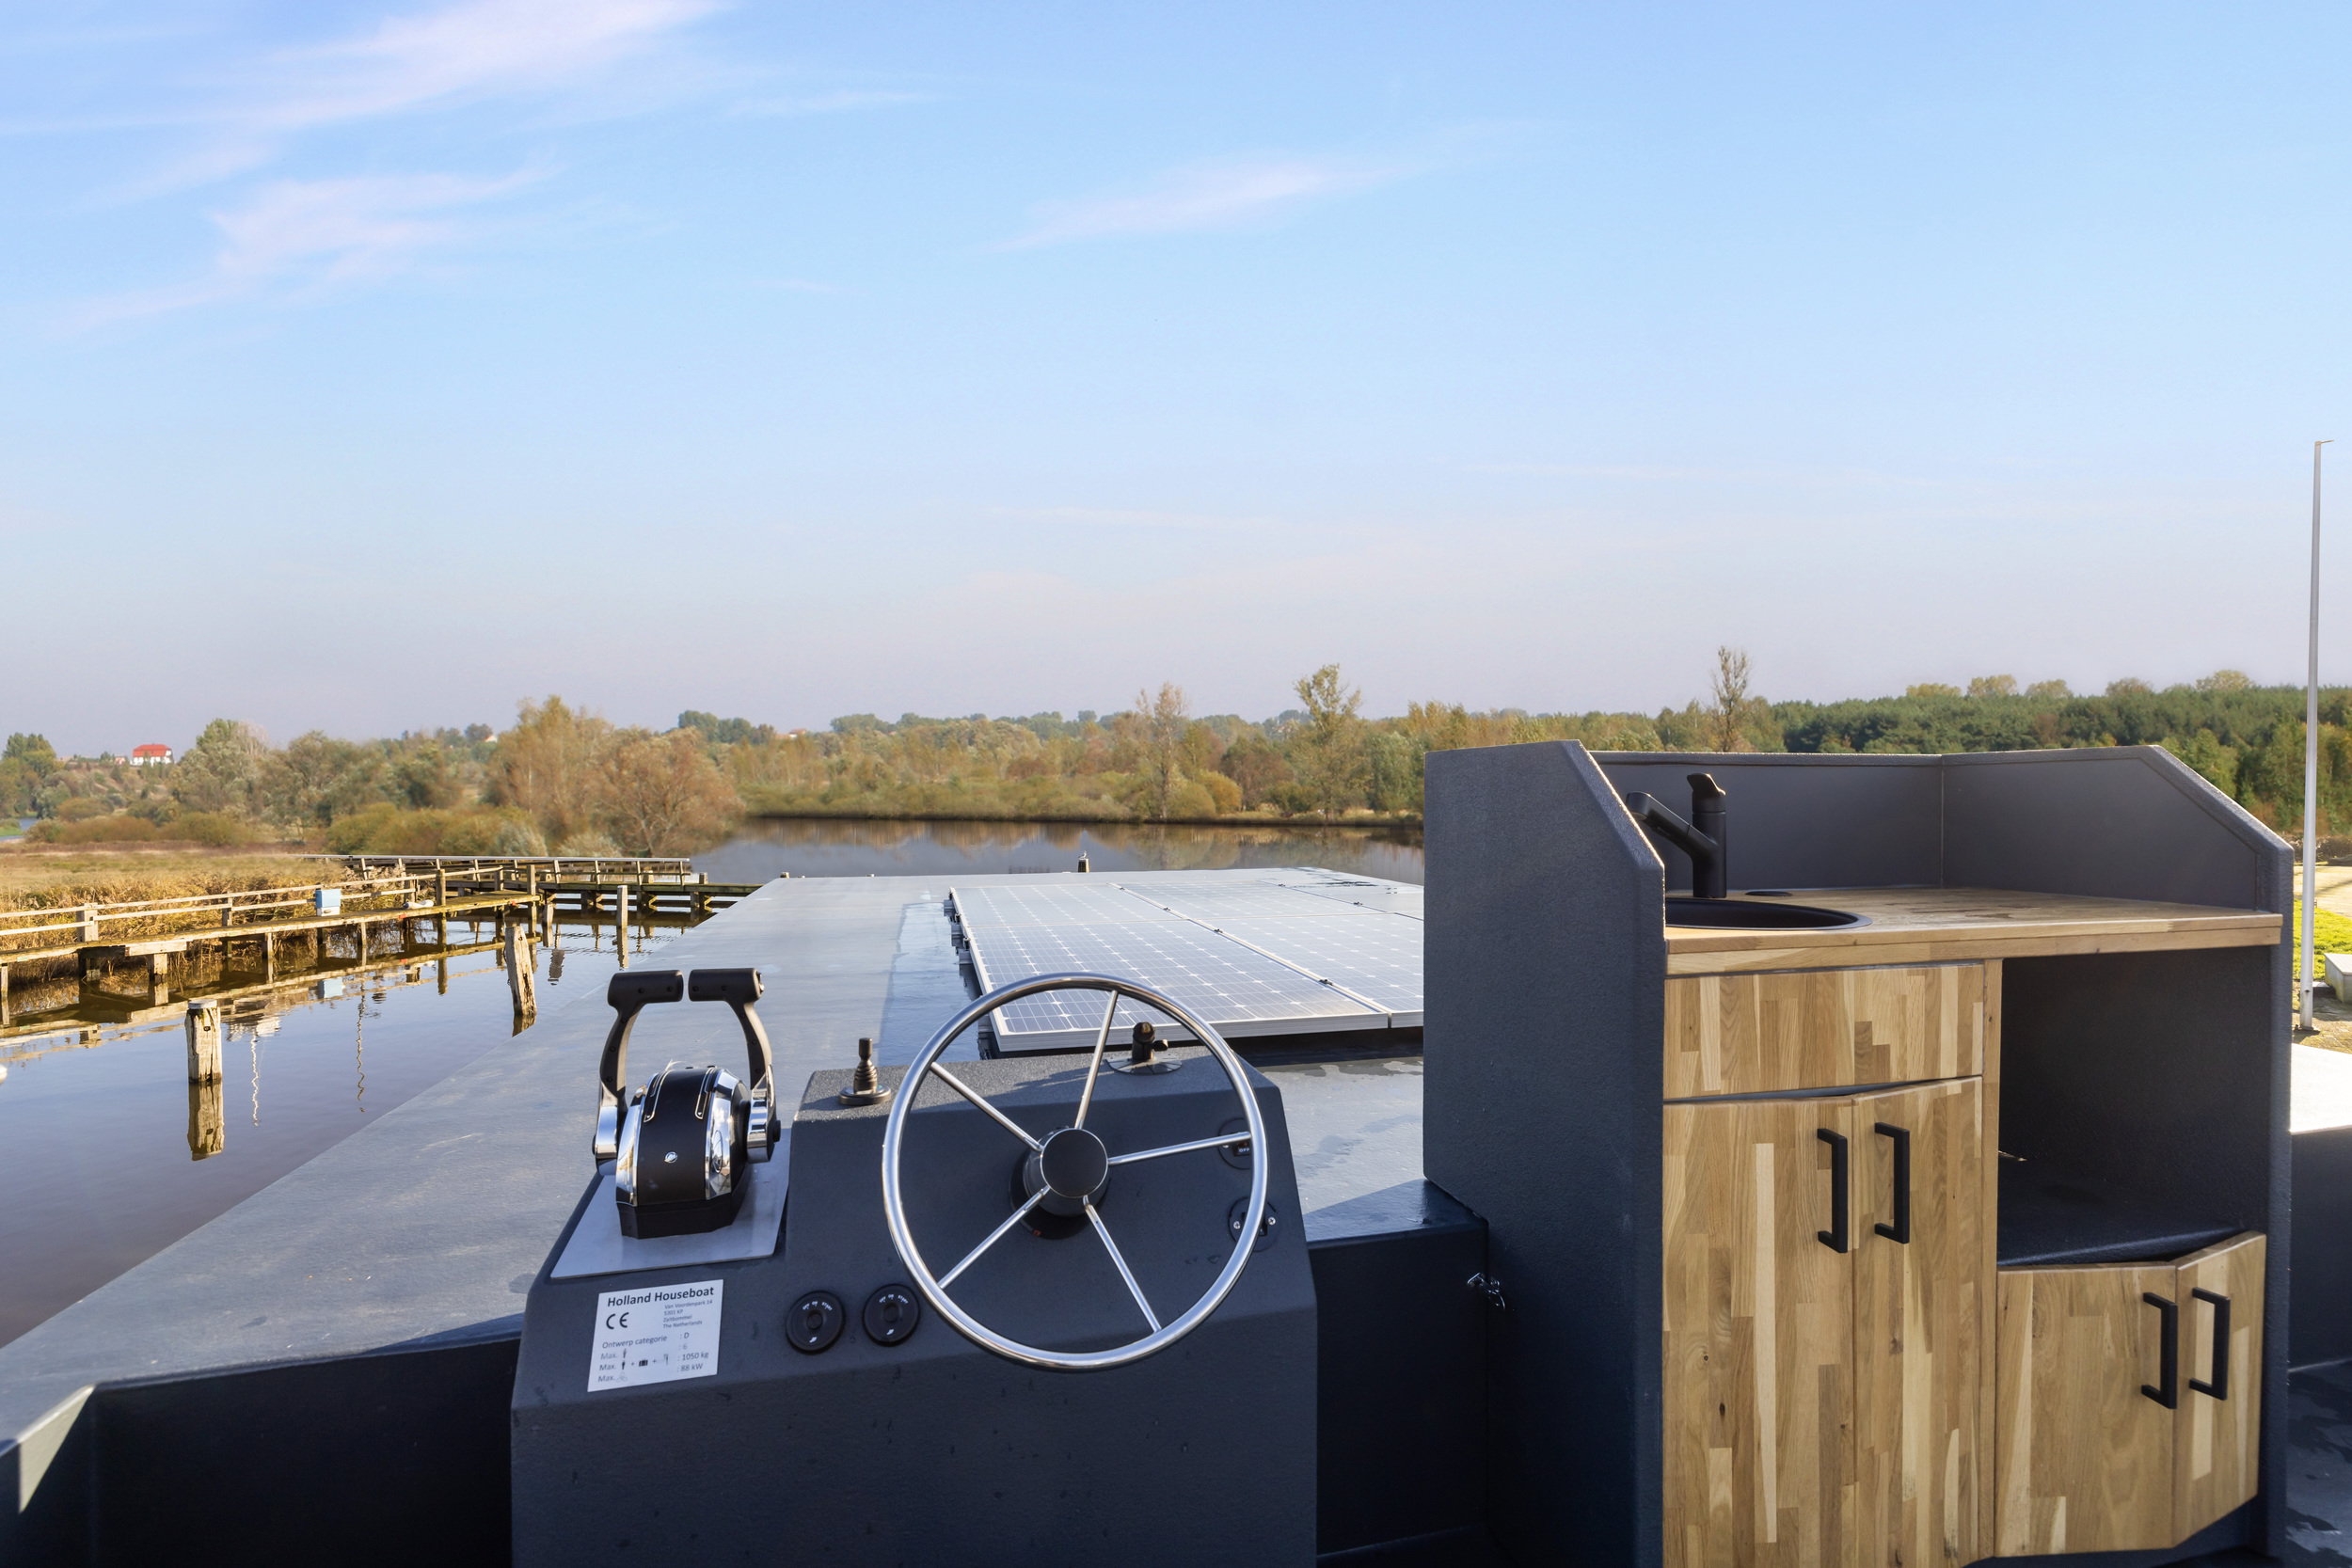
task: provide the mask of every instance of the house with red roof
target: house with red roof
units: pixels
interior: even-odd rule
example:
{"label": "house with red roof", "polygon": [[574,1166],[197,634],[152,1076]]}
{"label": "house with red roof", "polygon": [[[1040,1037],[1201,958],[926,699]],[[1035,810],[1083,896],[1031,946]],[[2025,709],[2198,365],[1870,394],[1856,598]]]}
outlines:
{"label": "house with red roof", "polygon": [[169,747],[159,744],[144,744],[134,747],[129,759],[133,766],[167,765],[173,761],[173,754]]}

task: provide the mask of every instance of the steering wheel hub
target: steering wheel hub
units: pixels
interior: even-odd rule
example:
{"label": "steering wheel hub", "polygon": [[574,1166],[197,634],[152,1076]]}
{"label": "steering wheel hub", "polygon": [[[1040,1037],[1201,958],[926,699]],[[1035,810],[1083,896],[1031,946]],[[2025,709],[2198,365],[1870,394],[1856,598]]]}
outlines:
{"label": "steering wheel hub", "polygon": [[1081,1128],[1066,1128],[1048,1137],[1037,1157],[1042,1180],[1057,1196],[1073,1200],[1089,1200],[1100,1194],[1107,1180],[1109,1154],[1099,1136]]}

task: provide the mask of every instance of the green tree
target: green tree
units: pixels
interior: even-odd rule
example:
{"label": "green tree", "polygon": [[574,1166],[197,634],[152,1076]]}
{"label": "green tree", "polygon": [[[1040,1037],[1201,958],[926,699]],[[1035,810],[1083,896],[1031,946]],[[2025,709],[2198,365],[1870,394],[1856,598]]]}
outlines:
{"label": "green tree", "polygon": [[1157,820],[1166,821],[1170,814],[1170,803],[1184,778],[1184,764],[1188,732],[1192,728],[1185,693],[1174,683],[1164,683],[1155,697],[1144,689],[1137,692],[1133,713],[1120,716],[1121,747],[1144,784],[1146,795]]}
{"label": "green tree", "polygon": [[1301,793],[1311,808],[1328,817],[1363,803],[1371,771],[1363,742],[1360,690],[1343,687],[1339,664],[1327,664],[1295,682],[1294,689],[1305,710],[1307,719],[1291,739],[1290,752]]}
{"label": "green tree", "polygon": [[1293,781],[1295,775],[1286,758],[1259,727],[1252,726],[1238,733],[1226,747],[1217,764],[1219,770],[1235,784],[1243,809],[1254,809],[1273,796],[1278,789]]}
{"label": "green tree", "polygon": [[2006,674],[1971,677],[1965,694],[1972,699],[2015,696],[2018,690],[2018,684],[2013,676]]}
{"label": "green tree", "polygon": [[216,814],[243,819],[261,815],[260,785],[270,752],[266,739],[258,729],[241,721],[218,718],[207,724],[197,742],[171,768],[171,792],[183,810]]}

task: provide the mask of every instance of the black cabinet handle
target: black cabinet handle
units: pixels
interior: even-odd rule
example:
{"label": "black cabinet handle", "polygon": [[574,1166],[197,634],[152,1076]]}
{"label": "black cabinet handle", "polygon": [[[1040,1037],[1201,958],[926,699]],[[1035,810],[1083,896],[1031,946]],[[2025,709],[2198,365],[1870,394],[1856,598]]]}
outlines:
{"label": "black cabinet handle", "polygon": [[2178,1308],[2176,1303],[2153,1292],[2143,1292],[2143,1302],[2158,1308],[2161,1315],[2160,1388],[2143,1385],[2140,1390],[2142,1394],[2168,1409],[2176,1409],[2178,1402]]}
{"label": "black cabinet handle", "polygon": [[2231,1298],[2199,1288],[2192,1291],[2192,1298],[2209,1303],[2214,1307],[2212,1370],[2210,1383],[2191,1378],[2188,1386],[2217,1401],[2227,1401],[2229,1357],[2228,1351],[2231,1329]]}
{"label": "black cabinet handle", "polygon": [[1874,1132],[1892,1140],[1894,1147],[1894,1224],[1877,1223],[1874,1227],[1876,1233],[1905,1245],[1911,1241],[1911,1134],[1907,1129],[1883,1122],[1874,1124]]}
{"label": "black cabinet handle", "polygon": [[1847,1253],[1850,1249],[1849,1143],[1845,1136],[1828,1129],[1818,1129],[1816,1137],[1830,1145],[1832,1155],[1832,1228],[1817,1232],[1818,1240],[1837,1253]]}

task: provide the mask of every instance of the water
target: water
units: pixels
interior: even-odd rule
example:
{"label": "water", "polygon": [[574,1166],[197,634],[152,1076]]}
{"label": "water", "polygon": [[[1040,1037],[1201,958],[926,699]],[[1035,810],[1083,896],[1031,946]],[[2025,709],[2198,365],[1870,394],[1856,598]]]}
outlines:
{"label": "water", "polygon": [[1095,825],[1022,822],[892,822],[797,819],[751,823],[727,845],[695,857],[693,864],[720,882],[761,881],[779,876],[925,876],[1075,870],[1082,855],[1095,873],[1311,865],[1417,884],[1423,880],[1420,829]]}
{"label": "water", "polygon": [[[450,958],[445,995],[435,961],[379,959],[224,1005],[223,1079],[215,1110],[187,1083],[184,1027],[174,1020],[41,1027],[40,1015],[19,1013],[0,1051],[0,1186],[10,1197],[0,1209],[0,1343],[12,1338],[306,1162],[396,1105],[511,1038],[516,1032],[506,980],[490,951]],[[541,1014],[601,990],[617,966],[610,921],[596,934],[585,925],[559,927],[557,946],[536,955]],[[655,953],[677,932],[658,927],[632,937],[631,955]],[[220,1129],[219,1151],[195,1156],[213,1125]]]}
{"label": "water", "polygon": [[[0,1344],[13,1338],[499,1044],[515,1033],[506,983],[488,950],[449,959],[446,993],[435,962],[387,957],[363,967],[350,963],[225,1006],[224,1081],[213,1104],[186,1083],[184,1034],[176,1006],[144,1018],[122,997],[68,1013],[74,982],[18,982],[14,1022],[0,1037]],[[715,882],[760,882],[777,876],[918,876],[1073,870],[1083,855],[1095,872],[1313,865],[1415,883],[1423,879],[1418,830],[1174,827],[800,820],[751,824],[732,841],[693,860]],[[600,990],[616,966],[610,927],[562,926],[556,948],[537,955],[542,1013]],[[654,927],[632,940],[632,952],[655,952],[677,928]]]}

